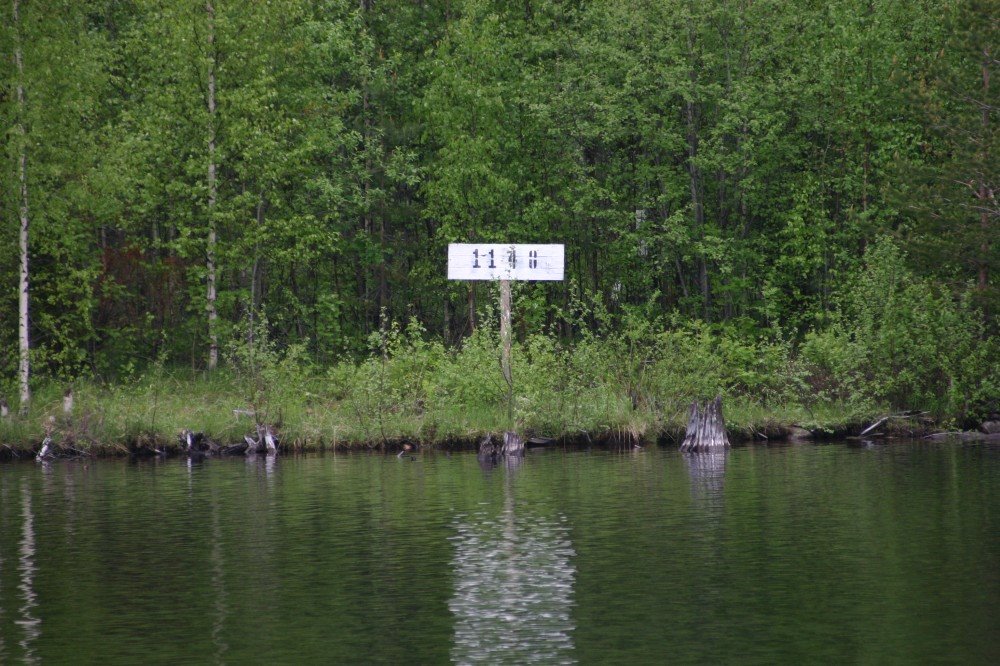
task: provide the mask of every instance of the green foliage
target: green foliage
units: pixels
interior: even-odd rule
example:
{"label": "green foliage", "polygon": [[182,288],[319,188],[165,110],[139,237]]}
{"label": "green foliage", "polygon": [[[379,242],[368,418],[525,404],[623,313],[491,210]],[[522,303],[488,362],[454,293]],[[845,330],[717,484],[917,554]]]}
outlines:
{"label": "green foliage", "polygon": [[832,400],[841,401],[862,400],[865,394],[863,382],[858,371],[864,365],[864,348],[855,344],[839,323],[824,330],[808,332],[799,350],[799,354],[808,376],[808,385],[812,396],[818,401]]}
{"label": "green foliage", "polygon": [[344,402],[348,405],[356,427],[365,434],[368,441],[385,443],[391,432],[395,438],[398,428],[392,424],[401,417],[421,416],[429,402],[439,397],[441,392],[431,378],[441,365],[445,355],[443,344],[424,341],[425,332],[417,321],[412,319],[404,330],[396,323],[383,318],[383,326],[369,337],[370,355],[348,372],[336,378],[343,383]]}
{"label": "green foliage", "polygon": [[829,330],[810,334],[801,348],[803,358],[810,367],[814,386],[836,400],[857,396],[898,409],[926,409],[941,415],[949,414],[963,417],[982,408],[983,402],[991,395],[996,395],[997,371],[995,361],[996,339],[986,336],[980,313],[972,305],[968,294],[956,301],[949,293],[943,293],[927,280],[917,277],[906,267],[904,255],[892,241],[883,237],[866,251],[863,268],[845,289],[840,318]]}
{"label": "green foliage", "polygon": [[[206,359],[208,227],[214,226],[220,336],[234,339],[227,358],[249,404],[307,411],[323,407],[314,386],[295,396],[316,362],[328,372],[333,406],[351,405],[355,424],[371,434],[388,422],[470,404],[488,422],[504,396],[492,323],[475,320],[494,298],[490,286],[448,284],[442,271],[446,244],[453,241],[506,240],[566,243],[568,281],[517,288],[515,363],[518,411],[523,422],[571,429],[603,421],[627,422],[636,413],[679,414],[688,400],[721,393],[759,405],[835,402],[856,409],[916,406],[955,416],[980,413],[995,398],[997,219],[991,157],[997,154],[997,87],[983,84],[996,62],[981,56],[996,28],[987,1],[690,2],[686,0],[506,3],[488,0],[346,2],[338,0],[215,1],[212,46],[205,5],[177,0],[124,2],[25,2],[16,32],[9,2],[0,6],[0,52],[24,44],[25,117],[16,104],[14,59],[0,59],[0,128],[5,138],[0,188],[0,383],[10,396],[17,363],[18,157],[27,148],[32,225],[31,278],[33,362],[38,379],[138,378],[153,361],[202,368]],[[208,204],[208,137],[215,141],[217,200]],[[216,113],[207,106],[208,72],[216,74]],[[249,331],[249,312],[268,317]],[[875,238],[892,235],[899,252]],[[26,144],[14,127],[25,120]]]}
{"label": "green foliage", "polygon": [[224,349],[224,357],[233,374],[236,384],[241,387],[245,402],[257,423],[271,423],[281,419],[280,408],[290,402],[298,402],[303,396],[304,380],[312,374],[311,361],[306,352],[306,343],[295,343],[279,349],[271,334],[267,317],[262,313],[255,318],[248,319],[234,330],[234,335]]}

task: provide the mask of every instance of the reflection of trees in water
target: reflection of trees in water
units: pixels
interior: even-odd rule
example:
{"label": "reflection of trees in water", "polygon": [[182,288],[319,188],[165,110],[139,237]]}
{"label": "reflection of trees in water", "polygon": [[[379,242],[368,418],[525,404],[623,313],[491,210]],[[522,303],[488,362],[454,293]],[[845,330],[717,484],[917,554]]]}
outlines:
{"label": "reflection of trees in water", "polygon": [[706,501],[713,504],[722,502],[727,451],[721,451],[687,452],[682,453],[691,479],[691,491],[694,498]]}
{"label": "reflection of trees in water", "polygon": [[22,507],[22,532],[19,548],[19,589],[22,599],[22,604],[19,610],[20,618],[15,623],[22,629],[23,635],[19,644],[22,650],[22,660],[26,663],[37,663],[38,659],[34,652],[34,645],[41,634],[41,621],[34,614],[38,604],[37,595],[34,588],[36,547],[35,542],[34,515],[31,494],[26,481],[21,485]]}
{"label": "reflection of trees in water", "polygon": [[538,516],[515,515],[514,503],[508,486],[503,513],[497,517],[480,513],[457,519],[454,526],[457,534],[451,538],[455,546],[454,570],[455,590],[448,607],[456,618],[452,660],[458,664],[510,662],[573,663],[572,631],[574,627],[570,613],[575,573],[571,558],[575,555],[564,516],[554,520]]}
{"label": "reflection of trees in water", "polygon": [[225,663],[225,657],[229,647],[224,638],[223,633],[228,614],[228,597],[225,585],[225,561],[222,550],[222,541],[219,510],[219,501],[217,493],[214,488],[211,497],[211,549],[210,553],[211,573],[211,585],[214,595],[211,632],[215,663]]}
{"label": "reflection of trees in water", "polygon": [[258,479],[260,476],[260,472],[263,471],[263,476],[269,487],[273,484],[273,479],[277,457],[275,454],[260,455],[256,454],[251,454],[246,456],[246,465],[249,467],[256,467],[258,474]]}
{"label": "reflection of trees in water", "polygon": [[[4,564],[2,543],[0,543],[0,628],[2,628],[5,613],[4,600],[3,578],[4,570]],[[0,509],[7,505],[7,487],[2,482],[2,477],[0,477]],[[6,654],[6,648],[4,638],[4,633],[0,629],[0,663],[4,663],[4,658]],[[5,516],[0,510],[0,533],[2,530]]]}
{"label": "reflection of trees in water", "polygon": [[[479,455],[478,460],[481,469],[488,474],[498,468],[502,468],[512,472],[516,471],[524,461],[524,456],[520,455],[504,456],[497,458]],[[506,490],[509,496],[509,487]]]}

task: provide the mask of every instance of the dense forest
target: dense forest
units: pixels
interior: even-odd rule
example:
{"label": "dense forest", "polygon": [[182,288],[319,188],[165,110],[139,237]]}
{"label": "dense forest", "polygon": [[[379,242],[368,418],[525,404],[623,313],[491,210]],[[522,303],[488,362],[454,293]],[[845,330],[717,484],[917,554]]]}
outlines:
{"label": "dense forest", "polygon": [[[239,366],[239,345],[259,334],[278,358],[290,349],[317,369],[389,354],[391,345],[437,344],[445,357],[477,343],[477,329],[491,329],[496,288],[445,279],[448,242],[499,241],[566,243],[566,281],[516,285],[515,329],[528,361],[544,357],[540,335],[557,351],[599,341],[614,351],[624,396],[641,403],[648,369],[670,356],[708,354],[719,382],[689,391],[766,394],[763,374],[778,373],[793,393],[844,399],[862,393],[881,404],[976,416],[997,408],[998,379],[998,93],[996,43],[1000,6],[992,0],[264,0],[3,0],[0,12],[0,119],[4,140],[0,190],[0,391],[14,404],[47,383],[122,381],[155,364],[210,372]],[[687,376],[706,376],[696,363]]]}

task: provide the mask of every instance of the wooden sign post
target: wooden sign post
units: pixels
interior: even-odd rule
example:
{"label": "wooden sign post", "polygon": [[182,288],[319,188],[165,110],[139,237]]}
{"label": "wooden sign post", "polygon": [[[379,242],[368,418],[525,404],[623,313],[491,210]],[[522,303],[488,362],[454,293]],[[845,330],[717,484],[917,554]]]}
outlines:
{"label": "wooden sign post", "polygon": [[[450,244],[448,255],[448,280],[498,280],[500,284],[500,305],[501,371],[507,386],[507,410],[509,423],[513,428],[513,377],[511,361],[512,336],[511,325],[511,280],[546,281],[562,281],[564,273],[564,245],[560,244]],[[505,441],[513,434],[506,433]]]}

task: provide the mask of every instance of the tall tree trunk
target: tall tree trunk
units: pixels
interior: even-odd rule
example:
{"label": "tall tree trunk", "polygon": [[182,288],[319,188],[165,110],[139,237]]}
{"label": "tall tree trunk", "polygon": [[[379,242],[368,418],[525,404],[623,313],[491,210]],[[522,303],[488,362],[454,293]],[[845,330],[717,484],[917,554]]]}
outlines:
{"label": "tall tree trunk", "polygon": [[[254,250],[254,256],[251,270],[250,281],[250,296],[248,308],[248,337],[251,354],[253,354],[255,346],[256,328],[256,311],[258,308],[258,277],[260,270],[260,256],[258,244],[255,241]],[[259,234],[264,224],[264,211],[265,201],[263,193],[258,202],[256,210],[257,233]]]}
{"label": "tall tree trunk", "polygon": [[[253,312],[260,308],[261,301],[260,296],[260,283],[262,279],[262,268],[260,258],[260,252],[259,243],[255,241],[254,258],[251,280],[251,308]],[[263,193],[262,193],[256,209],[256,214],[257,230],[259,234],[263,228],[265,222],[266,200]]]}
{"label": "tall tree trunk", "polygon": [[[690,192],[694,216],[695,234],[700,240],[704,240],[704,208],[701,193],[702,187],[700,170],[696,163],[698,144],[695,105],[690,99],[685,105],[686,109],[689,177]],[[699,255],[698,262],[699,274],[698,278],[703,302],[703,316],[707,321],[710,317],[710,295],[707,266],[707,262],[703,248]]]}
{"label": "tall tree trunk", "polygon": [[29,383],[30,373],[29,295],[29,207],[27,177],[27,133],[25,123],[25,95],[23,79],[23,58],[20,35],[19,0],[12,0],[12,15],[15,41],[14,56],[17,73],[16,95],[17,109],[17,124],[16,131],[19,142],[18,173],[20,192],[19,216],[20,220],[19,242],[20,254],[19,297],[19,362],[20,412],[25,413],[29,406],[31,396]]}
{"label": "tall tree trunk", "polygon": [[450,297],[446,295],[444,303],[443,339],[446,348],[450,343],[451,338],[452,306]]}
{"label": "tall tree trunk", "polygon": [[380,250],[379,275],[379,298],[380,310],[384,309],[389,310],[390,306],[390,300],[387,268],[386,264],[387,258],[386,238],[387,234],[387,221],[384,207],[381,207],[380,214],[379,232]]}
{"label": "tall tree trunk", "polygon": [[209,118],[208,141],[208,235],[206,251],[207,310],[209,342],[208,370],[215,370],[218,362],[218,354],[216,270],[215,254],[217,241],[215,214],[217,195],[215,150],[216,134],[215,126],[216,114],[216,91],[214,39],[215,35],[214,26],[215,12],[210,0],[205,5],[207,15],[209,64],[208,73],[208,89],[207,102]]}
{"label": "tall tree trunk", "polygon": [[977,286],[981,293],[985,293],[989,282],[988,261],[990,246],[989,222],[990,200],[996,195],[987,184],[989,157],[989,123],[991,107],[989,101],[991,50],[988,45],[983,52],[982,71],[983,91],[982,118],[981,122],[983,131],[982,136],[983,156],[978,193],[980,209],[980,226],[982,235],[980,249],[981,257],[978,274]]}
{"label": "tall tree trunk", "polygon": [[[367,52],[363,71],[362,86],[362,149],[364,153],[364,168],[361,185],[362,191],[362,220],[364,232],[364,241],[366,245],[372,241],[374,234],[374,222],[372,216],[370,196],[370,183],[373,168],[371,156],[372,122],[370,111],[369,65]],[[370,303],[374,280],[371,269],[366,262],[361,274],[364,284],[364,301],[363,305],[366,320],[370,318],[375,325],[380,324],[383,306],[381,282],[377,291],[378,300],[375,313],[370,313]],[[359,0],[359,10],[362,14],[366,30],[368,26],[368,13],[371,9],[371,0]],[[380,235],[380,259],[383,255],[382,240]],[[375,270],[381,275],[381,267]]]}
{"label": "tall tree trunk", "polygon": [[[871,158],[874,147],[871,130],[873,113],[870,101],[865,101],[862,106],[863,110],[861,119],[863,147],[861,207],[864,228],[869,224],[867,217],[870,204],[869,187],[872,169]],[[873,56],[871,52],[870,39],[866,37],[864,49],[865,53],[866,87],[870,90],[874,89],[875,84],[873,79],[872,62]],[[868,1],[866,9],[867,21],[872,21],[875,12],[872,0]],[[867,230],[862,233],[861,253],[867,248]]]}
{"label": "tall tree trunk", "polygon": [[[702,176],[697,164],[698,146],[697,109],[694,99],[697,84],[696,55],[696,43],[693,25],[689,28],[688,47],[692,65],[689,76],[692,89],[685,103],[686,136],[688,147],[688,159],[689,181],[696,236],[703,241],[705,236]],[[703,318],[710,321],[710,290],[706,258],[703,247],[699,255],[699,282],[703,304]]]}

